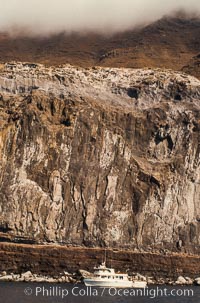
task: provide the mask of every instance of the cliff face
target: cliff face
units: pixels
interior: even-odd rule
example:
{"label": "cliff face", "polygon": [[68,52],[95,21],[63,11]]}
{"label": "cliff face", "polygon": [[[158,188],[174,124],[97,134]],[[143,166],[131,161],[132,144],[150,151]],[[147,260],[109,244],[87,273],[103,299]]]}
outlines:
{"label": "cliff face", "polygon": [[140,70],[101,68],[85,69],[66,66],[59,68],[46,68],[41,65],[19,63],[2,65],[0,72],[0,89],[1,93],[0,104],[0,224],[1,238],[8,238],[16,240],[29,239],[41,243],[48,241],[91,246],[108,245],[114,247],[124,247],[148,249],[164,249],[196,252],[200,251],[200,173],[199,169],[200,91],[200,81],[184,74],[161,70]]}

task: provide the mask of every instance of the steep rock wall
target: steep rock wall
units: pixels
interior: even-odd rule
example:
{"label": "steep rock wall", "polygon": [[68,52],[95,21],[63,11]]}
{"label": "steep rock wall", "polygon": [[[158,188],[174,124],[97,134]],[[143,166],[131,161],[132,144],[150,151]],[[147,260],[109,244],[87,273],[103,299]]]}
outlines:
{"label": "steep rock wall", "polygon": [[42,65],[16,63],[3,65],[0,72],[0,108],[1,112],[0,133],[0,232],[18,241],[25,239],[33,240],[39,243],[54,242],[77,245],[122,247],[148,250],[180,250],[190,252],[200,252],[200,203],[199,138],[200,117],[199,113],[200,81],[192,77],[170,71],[156,70],[142,70],[99,68],[85,69],[64,66],[60,68],[46,68]]}

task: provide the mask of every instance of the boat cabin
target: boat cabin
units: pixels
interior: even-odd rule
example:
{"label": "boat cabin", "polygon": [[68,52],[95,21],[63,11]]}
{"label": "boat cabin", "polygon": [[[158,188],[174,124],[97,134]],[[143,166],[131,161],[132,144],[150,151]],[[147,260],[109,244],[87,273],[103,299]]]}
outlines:
{"label": "boat cabin", "polygon": [[94,277],[97,278],[104,279],[108,279],[113,280],[111,279],[120,280],[128,280],[128,278],[127,274],[123,274],[115,273],[115,270],[112,268],[107,268],[104,261],[99,267],[93,268],[95,269],[94,273]]}

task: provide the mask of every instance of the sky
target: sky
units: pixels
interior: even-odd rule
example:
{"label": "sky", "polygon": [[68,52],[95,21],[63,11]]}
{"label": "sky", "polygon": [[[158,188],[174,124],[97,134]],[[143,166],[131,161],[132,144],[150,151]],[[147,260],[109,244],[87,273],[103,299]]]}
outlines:
{"label": "sky", "polygon": [[0,14],[0,31],[5,31],[18,32],[22,31],[40,35],[50,34],[64,31],[68,32],[77,31],[81,32],[88,31],[96,31],[106,33],[125,30],[133,28],[138,25],[155,21],[165,15],[171,14],[175,11],[183,9],[189,13],[195,12],[200,14],[200,0],[0,0],[1,7]]}

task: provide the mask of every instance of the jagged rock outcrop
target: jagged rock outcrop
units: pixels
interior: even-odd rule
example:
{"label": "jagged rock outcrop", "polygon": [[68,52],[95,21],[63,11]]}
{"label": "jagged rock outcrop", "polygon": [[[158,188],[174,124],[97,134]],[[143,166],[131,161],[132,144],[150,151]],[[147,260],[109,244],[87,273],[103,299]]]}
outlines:
{"label": "jagged rock outcrop", "polygon": [[105,68],[82,69],[67,65],[59,68],[46,68],[42,65],[21,63],[11,63],[0,66],[0,109],[1,113],[0,128],[0,221],[1,240],[6,237],[16,241],[55,242],[77,245],[97,246],[102,245],[150,250],[165,249],[192,252],[200,252],[200,207],[199,203],[200,191],[199,153],[200,107],[200,81],[190,76],[169,70],[151,69],[140,70]]}

